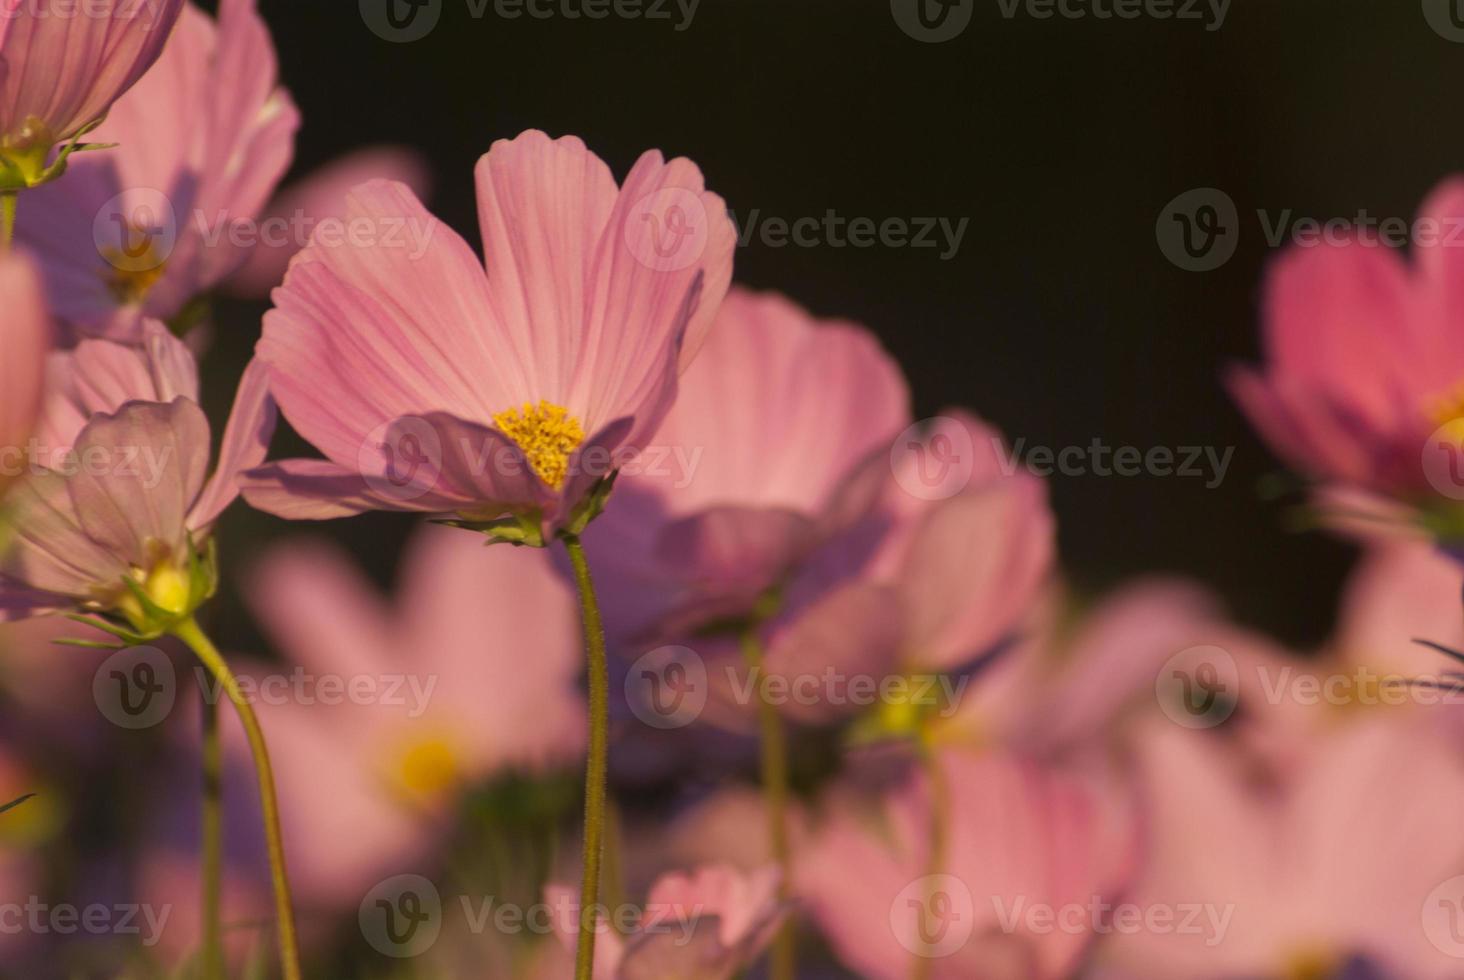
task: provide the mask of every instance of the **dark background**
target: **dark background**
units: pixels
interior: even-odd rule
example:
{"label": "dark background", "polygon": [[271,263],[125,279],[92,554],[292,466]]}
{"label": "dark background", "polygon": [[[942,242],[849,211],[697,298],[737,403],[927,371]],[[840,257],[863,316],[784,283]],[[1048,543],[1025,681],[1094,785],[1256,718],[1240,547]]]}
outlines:
{"label": "dark background", "polygon": [[[1324,637],[1352,551],[1321,534],[1286,531],[1287,506],[1261,496],[1257,483],[1278,468],[1225,395],[1217,379],[1225,363],[1256,358],[1258,284],[1271,257],[1256,210],[1322,218],[1368,213],[1409,218],[1434,182],[1464,167],[1464,128],[1451,108],[1464,82],[1464,47],[1433,31],[1418,0],[1235,0],[1218,32],[1197,21],[1003,18],[998,0],[976,0],[968,28],[948,43],[920,43],[899,28],[885,0],[703,0],[684,32],[671,20],[508,19],[471,16],[468,0],[447,0],[436,31],[416,43],[390,44],[368,30],[353,0],[260,0],[280,50],[283,76],[305,115],[293,177],[360,145],[391,141],[421,149],[437,173],[433,209],[476,244],[472,165],[494,140],[531,128],[579,135],[622,176],[644,148],[692,157],[737,215],[801,216],[970,218],[958,255],[942,262],[938,249],[769,247],[754,240],[736,259],[740,282],[785,291],[820,315],[847,316],[871,326],[908,371],[920,416],[965,404],[1030,445],[1236,446],[1232,467],[1217,490],[1192,477],[1052,477],[1064,565],[1083,589],[1102,589],[1141,572],[1182,572],[1215,586],[1240,618],[1303,644]],[[1180,270],[1158,248],[1155,221],[1173,197],[1197,186],[1223,189],[1239,208],[1239,249],[1227,264],[1206,274]],[[329,527],[385,578],[409,519],[385,514]],[[226,309],[212,369],[238,371],[263,306]],[[238,507],[225,529],[226,546],[244,561],[270,537],[297,530]]]}

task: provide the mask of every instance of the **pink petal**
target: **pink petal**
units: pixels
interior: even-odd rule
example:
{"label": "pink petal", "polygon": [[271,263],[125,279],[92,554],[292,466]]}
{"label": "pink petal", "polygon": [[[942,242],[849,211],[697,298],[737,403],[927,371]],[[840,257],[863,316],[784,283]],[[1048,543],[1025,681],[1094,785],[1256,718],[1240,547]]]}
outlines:
{"label": "pink petal", "polygon": [[188,525],[195,531],[206,531],[238,496],[243,473],[263,463],[276,425],[277,411],[268,390],[266,370],[261,362],[254,360],[245,369],[225,431],[214,474],[189,514]]}
{"label": "pink petal", "polygon": [[296,240],[293,231],[296,227],[308,229],[329,220],[342,221],[347,211],[346,195],[353,187],[377,179],[405,184],[418,198],[427,198],[431,187],[431,176],[426,159],[415,151],[404,147],[379,146],[358,150],[329,163],[287,187],[270,203],[261,222],[265,228],[284,223],[291,229],[291,234],[276,242],[261,241],[250,253],[243,267],[235,272],[225,286],[232,292],[247,297],[265,296],[283,281],[289,260],[305,243]]}
{"label": "pink petal", "polygon": [[285,416],[301,434],[337,463],[353,468],[370,432],[396,418],[441,410],[478,421],[530,400],[523,369],[506,347],[496,347],[498,333],[482,268],[464,241],[425,210],[406,187],[374,181],[348,194],[347,219],[386,234],[386,229],[413,229],[428,237],[422,254],[414,257],[411,248],[332,241],[319,233],[295,260],[283,286],[274,293],[276,308],[266,315],[258,355],[270,368],[270,386]]}
{"label": "pink petal", "polygon": [[105,114],[110,105],[136,82],[158,57],[183,7],[183,0],[167,0],[146,4],[128,3],[123,0],[103,0],[102,5],[92,2],[84,16],[74,7],[71,16],[62,16],[42,5],[21,3],[3,36],[0,59],[0,134],[14,137],[32,116],[46,125],[55,140],[68,140],[84,126]]}
{"label": "pink petal", "polygon": [[210,454],[210,435],[207,419],[195,403],[182,398],[169,403],[130,402],[113,415],[96,415],[81,432],[75,447],[80,463],[79,472],[67,482],[79,523],[94,541],[134,567],[149,568],[159,550],[178,561],[187,536],[187,514],[205,482]]}
{"label": "pink petal", "polygon": [[[65,477],[51,472],[30,475],[16,484],[7,497],[7,505],[15,509],[16,518],[12,526],[16,540],[0,559],[0,607],[15,607],[6,618],[21,618],[40,608],[61,606],[92,599],[95,586],[119,584],[130,569],[125,558],[91,538],[83,528]],[[47,593],[57,598],[48,599],[36,593]]]}
{"label": "pink petal", "polygon": [[41,389],[46,351],[51,342],[52,326],[43,301],[39,277],[33,264],[17,252],[0,258],[0,300],[6,311],[0,326],[0,347],[6,352],[0,359],[0,489],[17,474],[21,459],[12,457],[25,443],[32,432],[41,403]]}

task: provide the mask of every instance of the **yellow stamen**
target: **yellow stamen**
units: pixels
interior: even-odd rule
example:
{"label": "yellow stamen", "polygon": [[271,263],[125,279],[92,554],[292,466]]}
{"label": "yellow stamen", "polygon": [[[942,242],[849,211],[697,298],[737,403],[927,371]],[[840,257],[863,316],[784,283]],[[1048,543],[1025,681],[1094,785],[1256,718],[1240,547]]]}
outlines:
{"label": "yellow stamen", "polygon": [[1327,980],[1335,975],[1337,967],[1336,958],[1321,950],[1313,949],[1294,954],[1290,957],[1282,974],[1285,980]]}
{"label": "yellow stamen", "polygon": [[541,400],[537,406],[526,403],[519,409],[509,409],[493,415],[493,421],[522,451],[537,475],[549,486],[557,490],[562,488],[568,473],[569,456],[584,442],[585,434],[578,419],[570,415],[566,408]]}
{"label": "yellow stamen", "polygon": [[410,799],[422,802],[429,802],[440,797],[457,785],[461,778],[461,769],[456,751],[447,739],[439,737],[429,737],[412,742],[397,754],[392,779],[399,790]]}
{"label": "yellow stamen", "polygon": [[101,251],[111,268],[105,277],[109,289],[119,303],[130,305],[141,303],[157,283],[163,278],[166,265],[165,257],[158,254],[151,232],[130,227],[125,234],[126,244],[122,246],[108,246]]}

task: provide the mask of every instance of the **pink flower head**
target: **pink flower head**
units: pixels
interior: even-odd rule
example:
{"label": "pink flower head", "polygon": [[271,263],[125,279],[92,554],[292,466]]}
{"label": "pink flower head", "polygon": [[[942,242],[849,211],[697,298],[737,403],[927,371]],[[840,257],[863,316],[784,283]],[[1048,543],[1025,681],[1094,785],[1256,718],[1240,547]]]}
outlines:
{"label": "pink flower head", "polygon": [[36,269],[29,260],[15,253],[0,257],[0,318],[0,411],[0,492],[15,475],[21,448],[30,434],[40,406],[44,359],[51,340],[51,321],[46,309]]}
{"label": "pink flower head", "polygon": [[[597,940],[593,980],[656,980],[670,976],[682,980],[729,980],[750,965],[768,945],[787,911],[777,897],[780,875],[773,866],[745,873],[726,865],[702,866],[689,874],[675,873],[664,876],[652,886],[639,927],[628,937],[605,931]],[[578,936],[578,896],[569,888],[551,885],[545,897],[555,913],[552,919],[561,939],[571,950]]]}
{"label": "pink flower head", "polygon": [[[927,777],[915,777],[886,800],[882,814],[863,815],[848,800],[832,807],[829,823],[801,858],[796,895],[809,906],[812,916],[842,962],[870,980],[898,980],[910,976],[919,958],[926,958],[931,980],[1040,980],[1072,976],[1097,931],[1087,910],[1117,895],[1130,872],[1134,843],[1131,828],[1115,818],[1103,795],[1086,781],[997,753],[977,755],[948,751],[940,759],[948,792],[943,820],[948,830],[947,856],[936,871],[930,859],[931,793]],[[1039,918],[1055,914],[1063,929]]]}
{"label": "pink flower head", "polygon": [[463,239],[432,217],[404,185],[370,181],[348,195],[347,224],[356,232],[336,241],[318,234],[295,259],[265,323],[257,353],[286,417],[327,459],[283,461],[251,473],[244,493],[255,506],[288,519],[325,519],[380,509],[450,514],[518,541],[537,544],[593,512],[590,491],[651,437],[675,399],[678,376],[700,349],[730,281],[735,232],[721,199],[704,191],[701,174],[691,162],[648,151],[618,188],[607,166],[573,136],[554,140],[533,130],[495,144],[476,168],[487,272]]}
{"label": "pink flower head", "polygon": [[212,588],[212,580],[199,581],[197,549],[208,539],[216,519],[237,495],[237,472],[262,460],[275,420],[259,369],[249,368],[242,380],[214,475],[209,479],[210,426],[198,403],[198,373],[190,352],[160,324],[149,323],[140,349],[101,339],[87,340],[73,350],[53,353],[47,369],[47,396],[25,475],[14,485],[8,499],[16,511],[17,540],[0,560],[0,619],[16,619],[51,611],[79,609],[124,615],[138,631],[154,617],[148,605],[177,616],[191,613]]}
{"label": "pink flower head", "polygon": [[1464,180],[1444,183],[1422,206],[1418,226],[1439,232],[1418,242],[1411,265],[1394,250],[1357,235],[1340,242],[1292,248],[1275,263],[1268,278],[1263,310],[1266,363],[1261,370],[1235,369],[1228,378],[1233,393],[1262,435],[1287,462],[1325,487],[1364,491],[1427,507],[1464,500],[1464,364],[1464,341],[1457,326],[1464,311],[1464,268],[1447,232],[1464,213]]}
{"label": "pink flower head", "polygon": [[767,591],[783,584],[818,549],[855,525],[877,499],[871,489],[886,472],[889,442],[910,423],[909,391],[898,366],[866,329],[843,321],[819,321],[782,296],[732,289],[701,358],[687,374],[680,396],[649,448],[624,469],[617,486],[617,506],[587,534],[587,542],[613,596],[606,604],[618,633],[673,632],[713,619],[746,614]]}
{"label": "pink flower head", "polygon": [[429,526],[417,533],[404,561],[398,598],[389,605],[344,557],[321,544],[294,543],[272,551],[250,577],[246,597],[291,667],[282,673],[307,685],[281,688],[289,697],[264,699],[257,709],[275,747],[286,833],[298,886],[311,902],[333,908],[354,907],[373,881],[391,868],[420,860],[442,841],[442,819],[472,785],[513,770],[536,773],[575,763],[584,751],[585,710],[578,686],[580,637],[573,594],[542,553],[512,554],[450,529]]}
{"label": "pink flower head", "polygon": [[[1007,457],[1000,434],[967,413],[952,410],[922,433],[907,436],[880,456],[885,479],[881,499],[864,523],[878,528],[871,555],[860,566],[849,559],[865,528],[835,543],[788,586],[788,612],[768,630],[768,674],[795,679],[817,676],[832,666],[840,676],[880,682],[913,675],[916,686],[936,682],[944,674],[949,683],[984,656],[998,652],[1031,614],[1052,569],[1055,532],[1044,483]],[[955,689],[947,685],[940,692],[914,686],[880,700],[887,710],[879,723],[898,734],[938,710],[943,714],[955,708],[944,701]],[[808,722],[829,721],[858,709],[860,703],[848,698],[807,703],[789,701],[789,711]],[[918,471],[934,454],[948,452],[961,477],[935,492],[919,479]]]}
{"label": "pink flower head", "polygon": [[52,148],[78,137],[105,116],[110,106],[137,82],[160,55],[183,6],[183,0],[159,0],[143,3],[132,0],[92,0],[86,4],[63,0],[0,0],[0,190],[33,186],[57,175],[65,165],[66,149],[59,160],[51,160]]}
{"label": "pink flower head", "polygon": [[114,107],[94,137],[119,144],[115,149],[74,160],[65,182],[37,189],[22,199],[17,234],[43,264],[51,303],[58,316],[90,332],[136,340],[143,316],[173,321],[240,266],[263,233],[288,234],[287,230],[261,228],[256,222],[291,160],[299,113],[278,82],[273,41],[252,0],[223,0],[217,22],[191,4],[184,9],[172,40],[154,67]]}
{"label": "pink flower head", "polygon": [[1330,728],[1306,744],[1303,766],[1279,781],[1257,780],[1253,762],[1222,741],[1171,724],[1157,726],[1141,746],[1149,816],[1147,869],[1126,899],[1147,918],[1155,913],[1191,916],[1191,929],[1143,929],[1115,932],[1099,955],[1137,978],[1208,980],[1217,977],[1308,976],[1457,977],[1461,950],[1457,916],[1464,898],[1464,842],[1458,831],[1458,815],[1464,804],[1464,772],[1456,747],[1407,716],[1370,714]]}

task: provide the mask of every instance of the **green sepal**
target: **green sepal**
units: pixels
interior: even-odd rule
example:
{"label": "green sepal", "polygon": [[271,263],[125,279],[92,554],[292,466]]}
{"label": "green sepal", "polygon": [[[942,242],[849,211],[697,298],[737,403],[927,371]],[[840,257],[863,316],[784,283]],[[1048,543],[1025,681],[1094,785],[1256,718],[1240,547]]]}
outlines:
{"label": "green sepal", "polygon": [[[73,613],[69,613],[64,616],[70,620],[90,627],[115,637],[123,642],[124,646],[135,646],[157,637],[150,637],[142,635],[98,616],[90,616]],[[67,645],[81,645],[92,641],[78,641],[74,643],[67,643]],[[59,639],[53,642],[62,643]]]}
{"label": "green sepal", "polygon": [[561,535],[580,536],[592,521],[603,513],[608,501],[619,472],[615,471],[595,483],[582,501],[576,506],[564,528],[560,531]]}
{"label": "green sepal", "polygon": [[546,546],[542,529],[542,519],[538,512],[523,514],[488,521],[477,521],[458,519],[436,519],[430,523],[478,532],[488,537],[490,545],[504,543],[516,546],[542,548]]}

